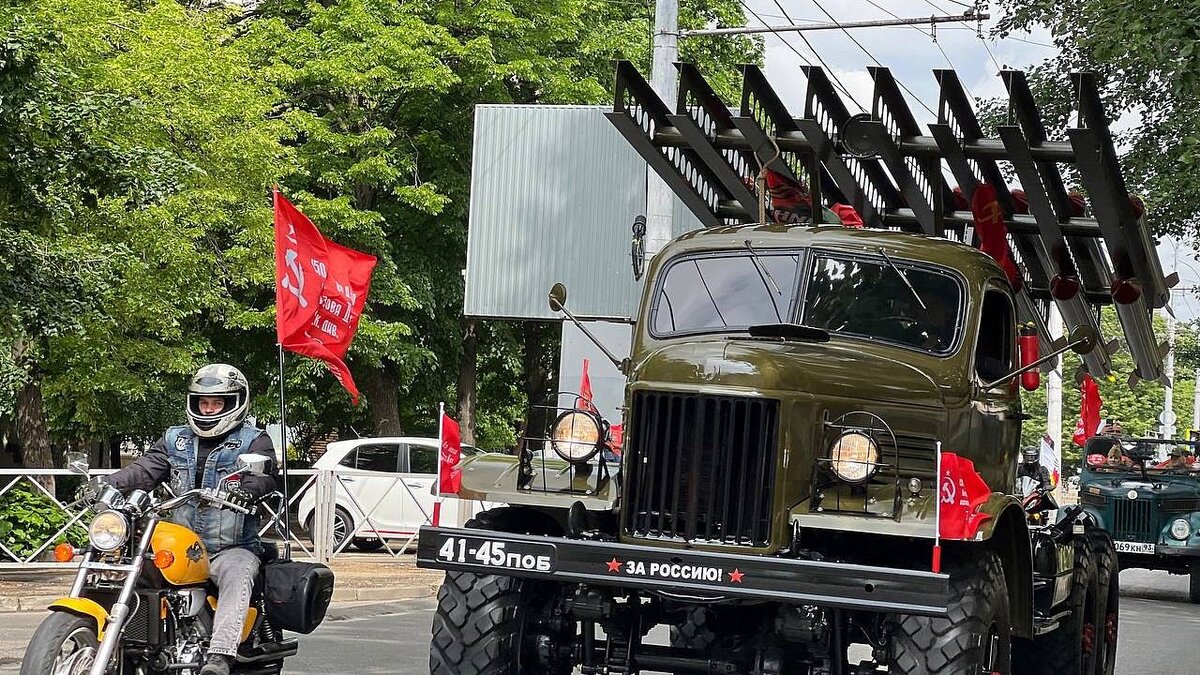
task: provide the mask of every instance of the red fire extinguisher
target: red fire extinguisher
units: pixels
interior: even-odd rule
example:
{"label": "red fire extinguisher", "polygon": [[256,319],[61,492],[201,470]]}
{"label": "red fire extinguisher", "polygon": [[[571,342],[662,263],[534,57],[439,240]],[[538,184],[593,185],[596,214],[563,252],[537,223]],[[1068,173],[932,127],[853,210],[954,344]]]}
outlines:
{"label": "red fire extinguisher", "polygon": [[[1033,363],[1039,358],[1039,345],[1038,336],[1034,324],[1030,322],[1021,327],[1019,336],[1020,364],[1023,368]],[[1037,369],[1032,369],[1021,374],[1021,383],[1023,388],[1028,391],[1037,390],[1040,384],[1040,374]]]}

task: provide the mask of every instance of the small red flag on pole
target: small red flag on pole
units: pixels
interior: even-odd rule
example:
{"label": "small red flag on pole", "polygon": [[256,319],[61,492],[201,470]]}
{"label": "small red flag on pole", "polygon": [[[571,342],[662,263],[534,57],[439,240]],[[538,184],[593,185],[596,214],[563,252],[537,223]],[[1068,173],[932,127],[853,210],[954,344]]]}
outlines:
{"label": "small red flag on pole", "polygon": [[434,504],[433,525],[438,526],[440,522],[440,508],[443,495],[448,494],[458,494],[461,488],[461,471],[458,467],[461,457],[461,432],[459,424],[445,414],[443,402],[439,406],[439,456],[438,497]]}
{"label": "small red flag on pole", "polygon": [[343,360],[356,331],[365,304],[376,257],[338,245],[324,238],[313,223],[276,189],[274,195],[276,278],[277,339],[283,349],[324,361],[337,379],[350,394],[353,402],[357,404],[359,393]]}

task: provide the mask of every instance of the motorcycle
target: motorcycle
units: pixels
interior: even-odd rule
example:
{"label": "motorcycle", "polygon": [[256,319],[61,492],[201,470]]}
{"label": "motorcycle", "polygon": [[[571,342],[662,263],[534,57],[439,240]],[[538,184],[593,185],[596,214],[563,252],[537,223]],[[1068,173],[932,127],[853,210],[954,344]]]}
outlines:
{"label": "motorcycle", "polygon": [[[50,604],[50,614],[36,630],[23,659],[20,675],[112,675],[195,672],[203,665],[216,606],[216,588],[209,580],[209,557],[202,539],[191,529],[166,520],[171,512],[186,504],[205,504],[250,516],[251,510],[229,500],[223,490],[194,489],[160,500],[139,489],[124,495],[112,487],[102,486],[89,507],[95,512],[89,527],[89,541],[69,595]],[[278,675],[284,659],[297,653],[297,639],[284,639],[284,630],[308,634],[322,622],[333,592],[333,573],[324,565],[279,559],[275,545],[263,541],[264,551],[232,672],[248,675]],[[250,454],[239,456],[236,470],[224,478],[225,482],[262,470],[266,458]],[[76,555],[70,544],[60,544],[55,551],[56,560],[69,561]],[[86,467],[72,462],[73,472],[87,474]]]}

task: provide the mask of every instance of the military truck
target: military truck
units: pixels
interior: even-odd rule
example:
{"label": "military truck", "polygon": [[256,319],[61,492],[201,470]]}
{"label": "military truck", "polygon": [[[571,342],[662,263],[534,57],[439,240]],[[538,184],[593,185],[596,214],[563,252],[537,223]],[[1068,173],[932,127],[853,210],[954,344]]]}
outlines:
{"label": "military truck", "polygon": [[1114,538],[1120,569],[1135,568],[1162,570],[1175,574],[1190,575],[1189,596],[1192,603],[1200,604],[1200,464],[1194,461],[1198,443],[1194,441],[1113,436],[1094,436],[1085,445],[1078,498],[1085,511]]}
{"label": "military truck", "polygon": [[[872,113],[851,117],[820,69],[808,68],[805,116],[793,118],[756,68],[746,67],[739,115],[722,102],[692,67],[680,65],[679,105],[673,114],[630,65],[620,64],[612,122],[707,227],[678,238],[649,260],[629,357],[613,359],[627,376],[621,457],[609,461],[611,425],[579,396],[555,399],[548,433],[530,436],[518,457],[486,455],[462,462],[461,498],[506,502],[460,528],[424,527],[419,534],[418,566],[446,570],[432,629],[430,669],[433,674],[674,672],[839,675],[874,673],[1113,673],[1118,633],[1118,562],[1110,535],[1079,507],[1065,508],[1053,524],[1030,524],[1056,506],[1048,495],[1013,496],[1022,413],[1019,389],[1051,357],[1074,348],[1094,375],[1109,374],[1111,345],[1099,345],[1096,305],[1113,305],[1142,379],[1161,376],[1148,313],[1169,295],[1143,222],[1127,198],[1092,76],[1076,76],[1079,124],[1065,141],[1048,140],[1022,75],[1005,72],[1018,124],[999,127],[1002,140],[985,138],[953,71],[938,71],[943,103],[932,137],[922,135],[887,69],[872,69],[876,87]],[[988,185],[1018,266],[1006,268],[973,245],[977,214],[964,210],[938,168],[943,163],[958,180],[967,204]],[[764,166],[811,193],[807,220],[773,213],[784,200],[764,188]],[[1056,165],[1073,162],[1092,197],[1089,212],[1074,212]],[[1045,308],[1053,301],[1064,312],[1071,334],[1055,342],[1044,329]],[[1020,207],[996,164],[1008,160],[1022,181],[1028,208]],[[852,206],[865,228],[825,222],[835,205]],[[563,286],[549,293],[550,307],[574,321]],[[655,626],[668,626],[669,644],[652,636]]]}

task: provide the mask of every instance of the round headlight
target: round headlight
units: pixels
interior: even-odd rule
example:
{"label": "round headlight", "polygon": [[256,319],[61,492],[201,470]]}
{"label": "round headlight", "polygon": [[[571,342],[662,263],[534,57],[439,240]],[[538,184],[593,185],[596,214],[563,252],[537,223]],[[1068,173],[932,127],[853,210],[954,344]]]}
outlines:
{"label": "round headlight", "polygon": [[599,451],[603,437],[599,419],[587,412],[576,410],[568,410],[559,415],[551,428],[551,444],[556,453],[565,460],[575,463],[587,462]]}
{"label": "round headlight", "polygon": [[1192,529],[1189,522],[1184,519],[1177,519],[1172,522],[1170,529],[1170,535],[1177,540],[1185,540],[1192,534]]}
{"label": "round headlight", "polygon": [[876,472],[879,459],[878,445],[866,434],[851,431],[843,434],[834,442],[830,452],[832,470],[841,480],[852,483],[864,482]]}
{"label": "round headlight", "polygon": [[92,522],[89,528],[89,540],[93,548],[105,552],[110,552],[116,550],[126,542],[128,533],[128,524],[125,518],[121,513],[110,510],[99,512]]}

